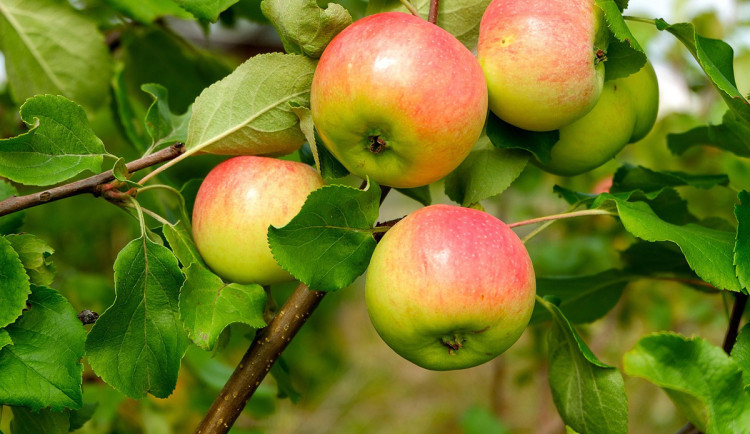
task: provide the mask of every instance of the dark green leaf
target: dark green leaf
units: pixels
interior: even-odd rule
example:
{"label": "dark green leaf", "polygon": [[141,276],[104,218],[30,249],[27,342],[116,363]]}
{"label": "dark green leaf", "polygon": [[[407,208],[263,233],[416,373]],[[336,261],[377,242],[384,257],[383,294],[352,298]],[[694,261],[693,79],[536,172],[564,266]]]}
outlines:
{"label": "dark green leaf", "polygon": [[33,410],[49,407],[54,411],[70,408],[76,409],[82,407],[82,393],[81,388],[83,367],[80,361],[84,354],[85,331],[74,309],[66,299],[52,289],[34,286],[28,300],[29,307],[17,321],[6,328],[14,344],[0,350],[0,399],[1,404],[29,407]]}
{"label": "dark green leaf", "polygon": [[487,120],[486,133],[494,146],[501,149],[522,149],[530,152],[543,164],[550,162],[550,151],[552,147],[559,139],[559,131],[539,132],[534,132],[521,129],[503,121],[493,114],[489,112]]}
{"label": "dark green leaf", "polygon": [[10,242],[4,237],[0,237],[0,282],[3,282],[0,286],[0,329],[13,322],[21,315],[22,311],[26,306],[26,300],[31,292],[30,289],[29,278],[26,273],[22,261]]}
{"label": "dark green leaf", "polygon": [[736,205],[734,212],[738,222],[734,250],[734,264],[736,268],[736,275],[740,283],[743,288],[750,288],[750,193],[744,190],[738,194],[740,203]]}
{"label": "dark green leaf", "polygon": [[363,191],[355,188],[339,185],[325,186],[311,193],[300,212],[283,228],[270,227],[268,234],[269,243],[274,257],[281,266],[312,289],[324,291],[330,291],[342,288],[348,285],[367,268],[376,244],[372,229],[378,217],[380,190],[379,186],[371,181],[367,189]]}
{"label": "dark green leaf", "polygon": [[744,157],[750,157],[750,113],[743,118],[731,110],[724,113],[723,124],[700,126],[686,132],[668,135],[667,140],[670,151],[677,155],[681,155],[691,147],[703,145],[712,146],[735,154]]}
{"label": "dark green leaf", "polygon": [[329,3],[325,10],[320,8],[315,0],[263,0],[261,4],[261,10],[277,30],[287,53],[301,54],[313,58],[319,58],[332,38],[346,27],[352,23],[352,18],[347,10],[339,4]]}
{"label": "dark green leaf", "polygon": [[518,178],[525,168],[529,158],[527,153],[516,150],[491,148],[472,151],[466,159],[452,172],[445,178],[445,192],[450,199],[464,206],[468,206],[479,202],[484,199],[498,195],[510,186],[514,180]]}
{"label": "dark green leaf", "polygon": [[202,266],[206,266],[195,245],[189,228],[182,220],[173,225],[163,225],[163,232],[168,243],[170,248],[182,265],[184,269],[195,262]]}
{"label": "dark green leaf", "polygon": [[73,410],[69,412],[70,422],[70,432],[74,431],[80,428],[93,417],[93,415],[99,406],[99,402],[95,403],[85,403],[81,409],[77,410]]}
{"label": "dark green leaf", "polygon": [[[474,50],[477,46],[479,31],[479,23],[484,12],[491,0],[443,0],[439,2],[437,25],[453,35],[470,50]],[[382,12],[393,11],[409,12],[399,0],[369,0],[366,12],[369,15]],[[418,11],[421,17],[426,19],[429,11],[430,0],[415,0],[410,1]]]}
{"label": "dark green leaf", "polygon": [[292,102],[297,106],[308,106],[311,82],[316,62],[304,56],[272,53],[254,56],[241,65],[231,74],[203,91],[195,102],[189,125],[186,152],[183,157],[199,152],[204,152],[234,155],[238,153],[258,155],[263,154],[281,154],[293,152],[306,140],[299,127],[299,119],[292,110]]}
{"label": "dark green leaf", "polygon": [[615,0],[595,0],[598,7],[602,8],[608,26],[611,32],[609,47],[607,50],[607,58],[609,59],[611,50],[611,66],[609,60],[605,64],[606,78],[608,80],[625,77],[640,70],[645,64],[647,59],[643,49],[630,31],[622,16],[621,9],[622,4]]}
{"label": "dark green leaf", "polygon": [[153,83],[143,84],[141,89],[153,96],[154,101],[147,111],[145,122],[146,129],[152,140],[152,149],[164,143],[185,142],[187,139],[187,133],[188,125],[191,115],[191,108],[185,113],[179,116],[171,112],[169,105],[169,94],[167,89],[161,85]]}
{"label": "dark green leaf", "polygon": [[201,184],[202,184],[203,179],[194,178],[196,179],[191,179],[185,182],[180,189],[180,192],[183,197],[185,201],[185,211],[188,216],[192,216],[195,199],[196,196]]}
{"label": "dark green leaf", "polygon": [[620,253],[621,260],[624,264],[624,269],[632,273],[642,275],[650,275],[667,273],[672,274],[683,275],[690,278],[697,278],[692,271],[686,261],[684,256],[677,245],[669,242],[651,242],[637,241]]}
{"label": "dark green leaf", "polygon": [[618,370],[599,361],[575,331],[558,307],[548,302],[542,302],[554,320],[548,337],[549,355],[549,380],[554,402],[564,422],[579,433],[626,433],[628,424],[627,411],[627,400],[622,376]]}
{"label": "dark green leaf", "polygon": [[641,190],[645,192],[650,192],[659,190],[665,187],[686,186],[709,189],[718,185],[725,186],[729,185],[729,179],[727,175],[721,174],[715,175],[691,174],[682,172],[668,171],[654,171],[641,166],[624,165],[617,170],[613,178],[613,183],[610,192],[613,193],[637,190]]}
{"label": "dark green leaf", "polygon": [[327,183],[334,183],[333,181],[349,174],[349,172],[330,152],[325,146],[322,140],[319,136],[316,129],[315,136],[316,143],[322,144],[317,149],[320,161],[322,176]]}
{"label": "dark green leaf", "polygon": [[55,0],[3,0],[0,4],[0,49],[4,55],[8,81],[14,101],[19,104],[34,95],[47,94],[63,95],[89,108],[99,107],[106,99],[111,71],[111,62],[104,36],[98,30],[95,24],[73,9],[68,3]]}
{"label": "dark green leaf", "polygon": [[10,235],[6,237],[18,255],[29,277],[31,283],[40,286],[46,286],[51,284],[54,279],[56,268],[50,257],[54,253],[54,249],[47,245],[44,241],[32,234],[21,234],[19,235]]}
{"label": "dark green leaf", "polygon": [[133,398],[142,398],[147,392],[162,398],[169,396],[175,387],[180,363],[188,344],[187,336],[179,319],[178,298],[183,279],[177,260],[170,250],[143,237],[132,241],[121,250],[114,264],[116,298],[114,304],[101,315],[89,333],[86,343],[87,358],[92,368],[109,385]]}
{"label": "dark green leaf", "polygon": [[425,206],[431,205],[432,199],[429,185],[424,185],[426,186],[411,188],[397,188],[396,190],[408,197],[413,199]]}
{"label": "dark green leaf", "polygon": [[0,140],[0,175],[19,183],[45,186],[66,180],[85,170],[100,172],[105,151],[103,143],[95,134],[89,125],[87,116],[82,107],[62,96],[44,95],[31,98],[24,103],[20,111],[22,119],[32,130],[16,137]]}
{"label": "dark green leaf", "polygon": [[0,349],[8,345],[12,345],[13,343],[9,333],[8,333],[6,329],[2,328],[0,328]]}
{"label": "dark green leaf", "polygon": [[[25,215],[25,211],[18,211],[0,218],[0,235],[8,234],[17,232],[23,224]],[[0,179],[0,201],[16,195],[18,194],[16,188],[9,182]]]}
{"label": "dark green leaf", "polygon": [[278,391],[277,395],[279,399],[288,397],[295,405],[301,397],[298,391],[294,388],[287,363],[283,357],[280,357],[274,365],[272,365],[270,372],[276,382]]}
{"label": "dark green leaf", "polygon": [[[593,275],[569,277],[537,277],[537,294],[542,297],[553,296],[560,301],[559,308],[571,323],[584,323],[591,322],[602,317],[614,307],[619,300],[627,283],[635,278],[633,275],[616,270],[609,270]],[[536,303],[530,322],[534,324],[551,319],[546,308]]]}
{"label": "dark green leaf", "polygon": [[742,372],[738,364],[719,348],[700,338],[688,339],[678,334],[652,334],[641,339],[634,349],[624,355],[624,370],[629,375],[643,378],[662,388],[692,424],[703,432],[716,433],[733,433],[746,432],[750,424],[750,395],[745,391],[742,376]]}
{"label": "dark green leaf", "polygon": [[116,10],[137,21],[144,24],[152,24],[156,19],[167,16],[173,16],[185,19],[191,18],[191,15],[181,8],[172,0],[150,0],[146,1],[138,0],[103,0]]}
{"label": "dark green leaf", "polygon": [[731,353],[731,358],[739,365],[743,372],[743,377],[746,388],[750,386],[750,323],[747,323],[741,330],[733,347]]}
{"label": "dark green leaf", "polygon": [[174,0],[177,4],[200,20],[207,21],[216,22],[218,18],[219,14],[237,2],[239,0]]}
{"label": "dark green leaf", "polygon": [[180,315],[191,340],[202,349],[207,350],[213,349],[219,336],[228,325],[239,322],[247,324],[254,328],[263,328],[266,324],[263,317],[266,301],[266,293],[260,285],[254,284],[245,285],[234,283],[226,284],[220,278],[198,263],[192,263],[185,271],[185,281],[180,292]]}
{"label": "dark green leaf", "polygon": [[44,409],[34,412],[26,408],[20,407],[11,407],[13,418],[10,425],[11,434],[67,434],[70,429],[70,415],[68,411],[53,412],[48,409]]}

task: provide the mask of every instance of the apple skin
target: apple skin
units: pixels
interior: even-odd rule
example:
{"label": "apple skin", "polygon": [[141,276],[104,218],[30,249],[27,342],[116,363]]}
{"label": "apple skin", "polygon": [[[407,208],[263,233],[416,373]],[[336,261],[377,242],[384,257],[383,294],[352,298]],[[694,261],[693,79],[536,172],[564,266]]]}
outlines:
{"label": "apple skin", "polygon": [[434,370],[462,369],[485,363],[503,352],[516,342],[528,324],[535,302],[535,277],[532,264],[524,245],[512,230],[500,220],[482,211],[447,205],[433,205],[421,209],[404,218],[386,233],[375,249],[367,273],[365,295],[367,308],[374,327],[383,340],[399,355],[424,368]]}
{"label": "apple skin", "polygon": [[587,172],[606,163],[628,144],[641,139],[649,132],[655,123],[658,109],[658,83],[652,66],[648,62],[641,70],[626,77],[606,82],[600,98],[595,107],[582,118],[571,124],[560,129],[560,139],[551,149],[550,160],[546,165],[534,160],[533,163],[548,172],[563,176],[572,176]]}
{"label": "apple skin", "polygon": [[596,54],[598,50],[606,51],[608,43],[607,30],[602,11],[596,6],[594,0],[493,0],[484,13],[480,23],[478,47],[478,60],[485,74],[489,91],[489,106],[491,111],[506,122],[526,130],[537,131],[556,130],[582,117],[594,107],[602,91],[604,79],[604,62],[599,61]]}
{"label": "apple skin", "polygon": [[388,12],[369,16],[357,21],[338,34],[325,49],[314,74],[311,91],[311,111],[317,131],[328,149],[351,172],[362,177],[368,176],[382,185],[403,188],[417,187],[431,183],[447,175],[464,160],[480,136],[487,114],[487,90],[482,71],[474,55],[448,32],[422,19],[400,12]]}
{"label": "apple skin", "polygon": [[294,280],[292,276],[278,265],[273,257],[267,242],[268,225],[284,226],[298,213],[309,194],[323,185],[323,180],[313,168],[302,163],[257,156],[239,156],[224,161],[211,170],[202,183],[195,199],[192,220],[194,241],[206,264],[218,275],[227,281],[241,283],[255,283],[266,285]]}

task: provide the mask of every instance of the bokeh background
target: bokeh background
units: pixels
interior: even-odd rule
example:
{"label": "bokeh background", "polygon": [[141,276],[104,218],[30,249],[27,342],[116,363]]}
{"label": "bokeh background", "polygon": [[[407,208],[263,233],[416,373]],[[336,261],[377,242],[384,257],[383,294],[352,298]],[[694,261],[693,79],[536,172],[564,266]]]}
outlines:
{"label": "bokeh background", "polygon": [[[453,372],[428,372],[400,358],[379,339],[368,319],[363,297],[364,276],[348,288],[327,297],[281,359],[286,374],[281,389],[274,378],[266,379],[231,432],[236,433],[559,433],[566,432],[551,400],[544,363],[546,324],[530,327],[516,345],[494,361],[472,369]],[[709,148],[694,148],[679,157],[669,154],[665,135],[708,122],[718,122],[726,108],[693,59],[671,34],[657,32],[651,25],[628,22],[655,67],[660,85],[661,104],[657,126],[644,140],[628,146],[615,160],[585,175],[572,178],[555,177],[530,166],[507,192],[483,203],[487,210],[507,222],[563,212],[568,206],[551,192],[555,184],[590,192],[626,161],[655,169],[729,174],[735,189],[750,187],[750,166],[747,161]],[[26,211],[26,231],[37,234],[54,247],[58,273],[54,285],[80,310],[104,311],[114,300],[112,265],[119,250],[139,233],[138,223],[121,210],[91,196],[72,198]],[[175,393],[167,399],[130,400],[104,384],[87,367],[84,377],[84,402],[99,404],[92,419],[80,433],[141,433],[156,434],[191,433],[251,341],[253,331],[240,325],[232,326],[220,351],[208,354],[192,346],[185,357]],[[629,284],[620,302],[606,318],[577,328],[596,355],[606,363],[621,367],[622,355],[647,333],[665,330],[701,336],[720,346],[727,320],[727,300],[721,294],[707,294],[674,282],[641,281]],[[619,254],[634,240],[609,216],[560,221],[527,244],[538,276],[591,274],[618,266]],[[257,23],[257,1],[242,0],[216,24],[202,29],[192,22],[169,19],[164,25],[193,44],[196,65],[184,71],[207,85],[221,77],[247,57],[260,52],[282,49],[272,27]],[[627,15],[693,22],[701,35],[727,40],[735,49],[735,74],[741,93],[750,94],[750,2],[733,0],[631,0]],[[675,432],[685,421],[660,389],[644,380],[625,377],[632,433]],[[156,65],[146,47],[170,47],[176,43],[169,33],[143,28],[137,36],[122,42],[121,54],[132,82],[150,82],[167,68],[183,68],[166,58]],[[698,190],[680,190],[699,219],[714,216],[734,221],[731,212],[736,193],[720,187],[709,194]],[[114,154],[137,157],[114,123],[111,106],[91,118],[99,135]],[[0,132],[5,137],[16,134],[20,120],[6,93],[4,70],[0,59]],[[201,177],[222,158],[197,157],[170,169],[167,176],[179,181]],[[381,221],[400,217],[422,206],[394,191],[382,206]],[[182,112],[203,87],[171,89],[173,110]],[[169,210],[172,198],[155,193],[145,199],[156,209]],[[432,186],[433,202],[449,203],[440,182]],[[364,13],[366,2],[347,0],[345,4],[355,15]],[[293,286],[283,285],[271,290],[281,304]],[[75,0],[77,7],[96,8],[100,0]],[[7,431],[11,412],[3,411],[0,429]],[[279,389],[291,396],[278,398]],[[207,50],[221,55],[210,59]]]}

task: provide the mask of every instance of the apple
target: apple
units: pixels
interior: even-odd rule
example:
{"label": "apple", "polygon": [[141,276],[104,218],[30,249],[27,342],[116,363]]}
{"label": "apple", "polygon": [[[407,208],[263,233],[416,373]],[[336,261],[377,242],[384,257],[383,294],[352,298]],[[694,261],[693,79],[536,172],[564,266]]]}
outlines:
{"label": "apple", "polygon": [[551,173],[564,176],[574,176],[591,170],[604,164],[613,158],[625,145],[641,139],[650,131],[655,122],[658,109],[658,83],[652,66],[648,63],[639,71],[626,77],[605,82],[605,86],[600,99],[592,110],[582,118],[571,124],[560,129],[560,138],[551,150],[550,160],[546,165],[534,160],[536,165]]}
{"label": "apple", "polygon": [[535,302],[535,276],[531,261],[523,244],[513,231],[500,220],[482,211],[447,205],[431,205],[410,214],[385,233],[375,250],[367,272],[365,295],[368,312],[375,329],[386,343],[401,356],[422,367],[434,370],[464,369],[484,363],[499,355],[516,342],[528,324]]}
{"label": "apple", "polygon": [[477,57],[486,77],[489,93],[489,107],[494,114],[508,123],[527,130],[538,131],[556,130],[582,117],[592,109],[600,97],[604,80],[604,58],[608,44],[608,32],[602,11],[595,4],[594,0],[493,0],[484,12],[480,24]]}
{"label": "apple", "polygon": [[202,183],[196,196],[192,219],[194,241],[199,252],[208,266],[218,275],[228,281],[240,283],[255,283],[266,285],[294,280],[292,276],[278,265],[273,257],[267,242],[267,232],[269,225],[284,226],[298,213],[309,194],[323,185],[323,180],[313,168],[302,163],[257,156],[239,156],[224,161],[211,170]]}
{"label": "apple", "polygon": [[357,21],[338,34],[326,48],[314,73],[311,91],[311,110],[315,126],[326,147],[351,172],[362,177],[368,176],[382,185],[403,188],[422,186],[442,178],[458,166],[469,153],[481,134],[487,114],[487,90],[482,71],[473,54],[448,32],[422,19],[400,12],[387,12],[369,16]]}

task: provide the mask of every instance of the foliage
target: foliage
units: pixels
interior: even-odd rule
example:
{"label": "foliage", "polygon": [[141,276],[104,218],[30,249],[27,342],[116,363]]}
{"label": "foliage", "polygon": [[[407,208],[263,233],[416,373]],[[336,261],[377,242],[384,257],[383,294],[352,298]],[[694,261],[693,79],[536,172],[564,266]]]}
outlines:
{"label": "foliage", "polygon": [[[250,432],[275,417],[308,418],[307,409],[318,404],[322,415],[312,417],[321,432],[333,432],[325,418],[360,405],[374,413],[339,427],[337,432],[374,431],[381,418],[376,407],[395,408],[401,389],[423,387],[431,416],[423,421],[428,432],[513,432],[522,418],[534,421],[510,398],[507,411],[487,410],[489,395],[500,396],[505,387],[532,388],[535,375],[549,379],[537,399],[555,407],[568,432],[642,432],[647,422],[632,420],[641,402],[652,403],[658,386],[675,405],[674,415],[653,431],[675,429],[686,420],[707,433],[746,432],[750,422],[750,328],[744,326],[730,355],[715,345],[727,325],[720,305],[746,299],[750,277],[750,171],[742,158],[750,156],[750,106],[743,71],[750,72],[750,58],[708,30],[703,21],[670,24],[665,19],[624,18],[628,1],[596,0],[610,32],[605,79],[624,77],[638,70],[652,54],[643,39],[667,33],[682,45],[670,53],[710,106],[709,117],[665,116],[650,135],[612,163],[572,179],[554,177],[527,163],[531,159],[546,163],[560,133],[523,131],[490,114],[482,137],[462,164],[443,180],[382,201],[389,189],[351,176],[318,138],[310,111],[310,87],[318,60],[331,39],[362,15],[407,8],[399,0],[349,0],[324,6],[311,0],[33,0],[0,0],[0,50],[4,57],[7,83],[0,84],[0,211],[17,196],[40,194],[39,207],[0,215],[0,431],[5,433],[122,432],[193,431],[257,331],[267,326],[293,287],[224,281],[207,267],[192,240],[191,210],[202,176],[223,158],[203,155],[262,154],[301,161],[315,167],[328,184],[310,195],[302,209],[288,225],[268,229],[268,243],[278,263],[312,290],[332,292],[276,364],[264,368],[274,379],[258,385],[245,414],[261,422],[238,421],[237,432]],[[380,235],[410,208],[447,201],[488,211],[510,222],[568,210],[552,220],[581,215],[548,228],[549,222],[524,237],[535,265],[538,299],[525,340],[488,367],[450,377],[426,377],[384,352],[362,313],[361,280]],[[442,0],[437,22],[470,49],[476,48],[480,18],[490,0]],[[258,46],[255,39],[240,40],[235,52],[211,40],[222,26],[240,29],[248,19],[276,30],[274,47]],[[112,175],[82,196],[46,204],[44,187],[74,185],[86,176],[110,171]],[[185,152],[146,175],[128,172],[125,162],[151,155],[175,143],[184,143]],[[467,384],[484,392],[449,401],[445,393]],[[82,326],[83,309],[100,313],[93,326]],[[426,18],[430,1],[415,0],[416,11]],[[308,406],[286,407],[278,402],[287,397]],[[606,191],[592,188],[602,178],[612,179]],[[195,24],[202,36],[185,31],[185,23]],[[363,401],[379,392],[378,407]]]}

